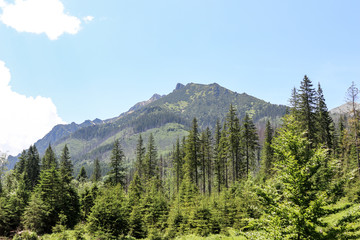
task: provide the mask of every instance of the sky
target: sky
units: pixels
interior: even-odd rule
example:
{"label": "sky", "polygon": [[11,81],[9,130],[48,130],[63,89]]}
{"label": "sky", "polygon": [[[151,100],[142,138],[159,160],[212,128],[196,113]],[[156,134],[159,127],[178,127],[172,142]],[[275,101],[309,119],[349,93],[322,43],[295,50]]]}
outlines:
{"label": "sky", "polygon": [[0,0],[0,110],[0,151],[14,155],[41,138],[57,124],[75,122],[80,123],[88,119],[109,119],[126,111],[137,102],[149,99],[154,93],[169,94],[179,82],[185,84],[192,82],[204,84],[217,83],[233,91],[249,94],[275,104],[288,104],[292,87],[298,87],[305,74],[309,77],[315,87],[320,81],[329,110],[345,103],[345,92],[352,82],[360,84],[360,1],[353,0],[337,1],[329,0],[275,1],[261,0],[252,1],[232,0],[103,0]]}

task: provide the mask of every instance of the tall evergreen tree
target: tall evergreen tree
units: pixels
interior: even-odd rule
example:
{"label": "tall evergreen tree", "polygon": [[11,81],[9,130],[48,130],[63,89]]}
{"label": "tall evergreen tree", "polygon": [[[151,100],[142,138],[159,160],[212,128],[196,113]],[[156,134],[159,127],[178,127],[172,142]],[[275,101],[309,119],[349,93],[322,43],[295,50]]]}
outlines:
{"label": "tall evergreen tree", "polygon": [[136,148],[136,160],[135,167],[138,172],[140,178],[143,178],[144,176],[144,172],[145,168],[144,164],[145,159],[146,149],[143,142],[142,136],[140,133]]}
{"label": "tall evergreen tree", "polygon": [[27,161],[27,151],[25,150],[23,150],[19,157],[19,160],[15,165],[14,169],[18,177],[20,177],[25,170],[25,166]]}
{"label": "tall evergreen tree", "polygon": [[185,173],[189,178],[190,182],[194,184],[198,187],[198,171],[199,159],[200,145],[198,126],[197,120],[195,117],[192,122],[192,126],[188,136],[187,139],[185,147],[185,165],[184,163]]}
{"label": "tall evergreen tree", "polygon": [[147,181],[151,179],[152,177],[157,176],[158,176],[158,168],[157,170],[158,164],[158,160],[157,151],[155,143],[155,140],[152,133],[151,133],[148,140],[147,151],[146,150],[144,169],[145,167],[145,178]]}
{"label": "tall evergreen tree", "polygon": [[221,130],[221,125],[219,119],[218,119],[216,123],[215,130],[215,137],[214,156],[215,154],[214,161],[214,170],[213,172],[215,177],[214,181],[215,180],[217,187],[217,192],[219,193],[221,190],[221,186],[223,174],[222,166],[220,156],[220,150]]}
{"label": "tall evergreen tree", "polygon": [[227,132],[224,124],[223,128],[222,128],[220,140],[219,145],[217,150],[216,167],[217,182],[218,188],[218,192],[220,192],[225,185],[226,189],[229,186],[228,181],[229,177],[228,169],[229,149],[229,145],[228,141]]}
{"label": "tall evergreen tree", "polygon": [[328,154],[326,149],[320,148],[316,150],[310,147],[311,143],[309,139],[305,137],[304,131],[299,127],[300,123],[295,120],[293,116],[289,116],[284,119],[285,123],[284,127],[280,130],[279,134],[274,140],[274,146],[276,158],[276,165],[279,172],[277,189],[281,188],[281,191],[275,190],[269,191],[274,195],[265,201],[270,204],[265,208],[267,214],[264,214],[265,223],[265,230],[270,234],[269,239],[338,239],[336,238],[325,238],[326,235],[320,226],[325,226],[321,218],[326,213],[323,208],[326,203],[326,195],[325,191],[330,182],[329,179],[322,184],[314,184],[314,179],[322,168],[322,164],[327,161]]}
{"label": "tall evergreen tree", "polygon": [[51,169],[53,167],[57,168],[58,166],[56,156],[50,144],[46,150],[44,155],[42,159],[42,170]]}
{"label": "tall evergreen tree", "polygon": [[40,175],[40,158],[39,154],[35,145],[32,146],[31,145],[27,153],[25,165],[25,173],[26,183],[30,190],[31,190],[37,185]]}
{"label": "tall evergreen tree", "polygon": [[333,122],[328,111],[325,101],[322,89],[319,82],[318,87],[317,95],[316,116],[316,139],[318,143],[323,144],[328,148],[331,149],[332,147],[333,139]]}
{"label": "tall evergreen tree", "polygon": [[205,165],[205,172],[207,176],[207,190],[209,195],[211,195],[212,189],[212,185],[213,163],[214,154],[213,151],[213,141],[211,132],[209,128],[206,128],[205,132],[204,145]]}
{"label": "tall evergreen tree", "polygon": [[242,136],[242,140],[244,151],[244,152],[246,171],[245,173],[247,178],[248,177],[250,169],[254,167],[255,163],[255,153],[257,148],[259,147],[258,142],[258,137],[256,128],[252,120],[249,116],[250,115],[246,114],[243,123]]}
{"label": "tall evergreen tree", "polygon": [[316,107],[316,92],[313,87],[312,83],[309,78],[305,75],[304,78],[301,83],[299,97],[299,104],[298,115],[299,123],[301,124],[302,128],[306,133],[307,138],[312,142],[312,146],[315,143],[316,125],[315,111]]}
{"label": "tall evergreen tree", "polygon": [[290,105],[290,114],[291,114],[297,118],[298,117],[299,103],[299,96],[298,91],[294,86],[293,90],[292,88],[291,97],[289,101]]}
{"label": "tall evergreen tree", "polygon": [[60,175],[62,179],[65,183],[70,183],[73,178],[73,166],[72,164],[70,155],[69,150],[66,144],[65,145],[62,151],[60,159]]}
{"label": "tall evergreen tree", "polygon": [[94,182],[98,182],[101,178],[101,169],[100,165],[99,160],[97,157],[94,161],[94,168],[92,176],[92,181]]}
{"label": "tall evergreen tree", "polygon": [[181,150],[180,143],[179,139],[177,139],[176,144],[174,147],[173,155],[173,166],[176,184],[176,193],[180,192],[179,191],[181,182],[183,178],[183,167],[184,161],[183,163],[183,158]]}
{"label": "tall evergreen tree", "polygon": [[273,166],[274,152],[272,147],[273,131],[269,119],[266,124],[265,135],[265,137],[263,146],[262,151],[262,160],[261,173],[265,179],[271,174]]}
{"label": "tall evergreen tree", "polygon": [[232,168],[232,181],[234,182],[238,179],[239,175],[240,165],[240,126],[238,117],[236,115],[236,111],[232,104],[230,106],[226,121],[227,125],[227,133],[229,140],[229,148],[231,160]]}
{"label": "tall evergreen tree", "polygon": [[87,178],[87,174],[84,166],[82,166],[78,175],[77,178],[78,181],[82,182],[86,181],[88,177]]}
{"label": "tall evergreen tree", "polygon": [[122,149],[121,148],[119,140],[117,138],[114,143],[110,160],[111,170],[111,180],[110,180],[113,185],[121,184],[123,187],[125,184],[125,177],[124,172],[125,170],[124,165],[124,161],[125,157]]}

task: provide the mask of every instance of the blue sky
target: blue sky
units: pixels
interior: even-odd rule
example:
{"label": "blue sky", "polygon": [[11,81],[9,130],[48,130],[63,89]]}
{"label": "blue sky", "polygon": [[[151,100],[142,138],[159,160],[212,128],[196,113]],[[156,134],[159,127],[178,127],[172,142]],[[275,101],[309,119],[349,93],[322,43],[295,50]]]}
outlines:
{"label": "blue sky", "polygon": [[[287,104],[292,87],[298,87],[305,73],[316,84],[321,82],[329,109],[344,104],[345,93],[352,81],[360,83],[360,1],[288,1],[172,0],[155,1],[141,0],[105,0],[101,1],[85,0],[46,0],[55,4],[62,3],[63,13],[68,18],[60,18],[52,24],[53,14],[43,15],[49,18],[49,29],[55,29],[62,25],[61,19],[70,21],[63,32],[51,33],[47,30],[29,29],[26,23],[39,14],[19,15],[6,10],[9,5],[27,2],[38,4],[45,0],[0,0],[0,59],[11,74],[11,91],[28,98],[45,97],[50,107],[57,107],[45,132],[56,123],[74,121],[79,123],[87,119],[114,117],[127,110],[137,102],[150,98],[154,93],[167,94],[173,90],[178,82],[185,84],[191,82],[208,84],[214,82],[239,93],[244,92],[275,104]],[[16,21],[24,22],[21,29]],[[2,104],[11,105],[11,101]]]}

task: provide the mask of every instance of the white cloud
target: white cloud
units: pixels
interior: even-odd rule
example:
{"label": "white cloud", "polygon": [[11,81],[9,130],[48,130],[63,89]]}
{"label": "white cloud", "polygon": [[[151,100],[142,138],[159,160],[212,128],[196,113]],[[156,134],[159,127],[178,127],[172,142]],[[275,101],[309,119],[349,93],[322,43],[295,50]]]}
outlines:
{"label": "white cloud", "polygon": [[1,113],[0,118],[0,152],[7,152],[8,154],[15,155],[27,148],[41,138],[53,128],[57,124],[64,123],[57,113],[56,107],[50,98],[38,96],[36,98],[24,96],[13,91],[9,85],[11,77],[10,70],[6,67],[4,62],[0,60],[0,109]]}
{"label": "white cloud", "polygon": [[3,0],[0,0],[0,6],[4,12],[0,15],[0,19],[4,24],[13,28],[19,32],[26,32],[38,34],[45,33],[50,40],[55,40],[64,33],[75,34],[80,30],[81,21],[76,17],[64,13],[64,6],[60,0],[15,0],[14,4],[7,3]]}
{"label": "white cloud", "polygon": [[0,0],[0,8],[4,7],[6,4],[4,1],[5,0]]}
{"label": "white cloud", "polygon": [[87,16],[83,18],[83,20],[85,23],[89,23],[89,22],[93,21],[94,17],[92,16]]}

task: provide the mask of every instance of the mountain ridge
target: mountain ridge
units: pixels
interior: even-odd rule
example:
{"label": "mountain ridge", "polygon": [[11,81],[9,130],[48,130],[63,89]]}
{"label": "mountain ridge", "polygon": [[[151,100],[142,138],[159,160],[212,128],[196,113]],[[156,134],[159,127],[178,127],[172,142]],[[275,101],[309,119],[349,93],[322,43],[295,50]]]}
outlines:
{"label": "mountain ridge", "polygon": [[134,157],[133,149],[139,134],[143,134],[145,141],[151,132],[153,133],[160,154],[171,151],[172,145],[178,137],[186,136],[192,118],[197,117],[200,129],[212,128],[218,119],[223,122],[231,103],[236,109],[241,120],[247,112],[259,126],[264,124],[267,118],[274,122],[278,121],[286,112],[287,106],[272,104],[244,93],[240,94],[225,88],[216,83],[207,85],[205,84],[189,83],[185,85],[178,83],[172,92],[163,96],[155,94],[148,100],[137,103],[126,112],[114,118],[105,120],[96,119],[92,121],[87,120],[80,124],[73,123],[66,125],[56,125],[46,136],[35,143],[41,155],[51,142],[58,155],[65,144],[69,147],[75,166],[91,164],[92,159],[97,158],[106,160],[110,153],[114,139],[119,139],[124,149],[125,154],[130,159]]}

